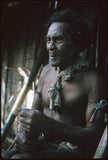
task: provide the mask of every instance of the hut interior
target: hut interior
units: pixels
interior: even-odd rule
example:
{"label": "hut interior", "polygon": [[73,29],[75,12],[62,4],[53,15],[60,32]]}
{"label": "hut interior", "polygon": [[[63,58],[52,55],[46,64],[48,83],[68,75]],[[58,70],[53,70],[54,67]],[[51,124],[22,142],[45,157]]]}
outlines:
{"label": "hut interior", "polygon": [[[107,27],[108,29],[107,22],[107,6],[105,2],[95,1],[35,1],[5,1],[1,3],[2,8],[1,34],[1,43],[2,41],[1,50],[1,63],[2,61],[1,68],[1,130],[4,126],[10,112],[14,104],[17,99],[20,92],[25,83],[26,83],[31,71],[33,64],[38,61],[39,57],[41,56],[40,62],[38,66],[38,70],[36,74],[32,84],[21,106],[23,108],[31,108],[33,98],[36,88],[38,82],[38,78],[41,70],[44,65],[48,62],[48,55],[44,43],[44,26],[46,22],[49,17],[55,10],[70,7],[74,10],[76,10],[81,14],[83,19],[87,22],[89,27],[91,28],[94,33],[94,39],[93,43],[89,49],[89,53],[88,58],[91,62],[92,67],[96,67],[104,73],[106,79],[107,67],[107,50],[108,52],[107,45]],[[19,128],[19,116],[17,116],[13,124],[9,129],[5,139],[2,146],[2,151],[7,150],[11,144]]]}

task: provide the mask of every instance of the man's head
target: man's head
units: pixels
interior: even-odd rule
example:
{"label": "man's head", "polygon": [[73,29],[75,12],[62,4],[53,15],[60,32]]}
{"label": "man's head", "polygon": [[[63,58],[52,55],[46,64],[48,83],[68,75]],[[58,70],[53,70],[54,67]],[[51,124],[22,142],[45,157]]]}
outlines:
{"label": "man's head", "polygon": [[72,61],[74,62],[75,58],[77,58],[79,52],[87,48],[91,41],[90,31],[87,27],[87,26],[84,22],[80,20],[80,18],[77,14],[73,13],[71,9],[67,9],[62,11],[56,11],[58,12],[54,13],[50,19],[47,24],[48,31],[46,41],[47,39],[46,46],[49,53],[49,61],[52,66],[60,66],[64,65],[71,60]]}

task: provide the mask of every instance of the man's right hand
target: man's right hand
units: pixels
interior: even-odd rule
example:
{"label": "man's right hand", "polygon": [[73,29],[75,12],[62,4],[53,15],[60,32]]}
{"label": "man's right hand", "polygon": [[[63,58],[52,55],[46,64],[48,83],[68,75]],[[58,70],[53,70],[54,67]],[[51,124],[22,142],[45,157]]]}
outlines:
{"label": "man's right hand", "polygon": [[37,145],[37,140],[32,139],[34,140],[32,140],[28,137],[26,135],[24,129],[21,129],[17,134],[15,138],[16,148],[17,149],[21,152],[24,153],[29,153],[36,152],[38,146]]}

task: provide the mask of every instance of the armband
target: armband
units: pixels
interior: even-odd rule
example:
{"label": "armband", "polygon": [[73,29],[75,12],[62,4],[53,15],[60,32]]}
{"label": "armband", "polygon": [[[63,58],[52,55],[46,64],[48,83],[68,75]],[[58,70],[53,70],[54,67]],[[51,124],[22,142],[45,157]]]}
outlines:
{"label": "armband", "polygon": [[104,98],[103,100],[100,100],[99,103],[89,102],[88,103],[88,107],[91,107],[97,109],[105,108],[103,107],[107,106],[107,102]]}

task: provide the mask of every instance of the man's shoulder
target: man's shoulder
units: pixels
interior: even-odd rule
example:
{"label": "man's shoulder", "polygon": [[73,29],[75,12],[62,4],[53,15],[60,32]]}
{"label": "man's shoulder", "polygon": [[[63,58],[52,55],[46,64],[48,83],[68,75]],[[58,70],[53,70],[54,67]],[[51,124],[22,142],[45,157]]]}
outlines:
{"label": "man's shoulder", "polygon": [[84,73],[83,77],[84,83],[86,86],[96,86],[99,85],[97,86],[102,85],[103,82],[104,84],[104,78],[103,73],[95,69],[91,69],[93,70],[90,70]]}
{"label": "man's shoulder", "polygon": [[51,65],[49,64],[48,64],[44,66],[42,70],[41,75],[42,77],[47,75],[52,69]]}
{"label": "man's shoulder", "polygon": [[85,81],[89,81],[87,82],[94,80],[95,79],[99,79],[103,77],[103,73],[95,69],[91,69],[87,70],[83,70],[79,72],[78,71],[78,75],[77,73],[75,77],[77,78],[78,76],[78,79]]}
{"label": "man's shoulder", "polygon": [[102,78],[103,77],[103,73],[98,70],[94,69],[90,69],[92,70],[89,70],[85,72],[84,73],[85,78],[94,78],[92,79],[98,78]]}
{"label": "man's shoulder", "polygon": [[50,64],[47,64],[42,68],[47,71],[47,70],[51,70],[52,68]]}
{"label": "man's shoulder", "polygon": [[45,73],[46,73],[52,70],[52,68],[50,64],[48,64],[44,66],[42,72]]}

